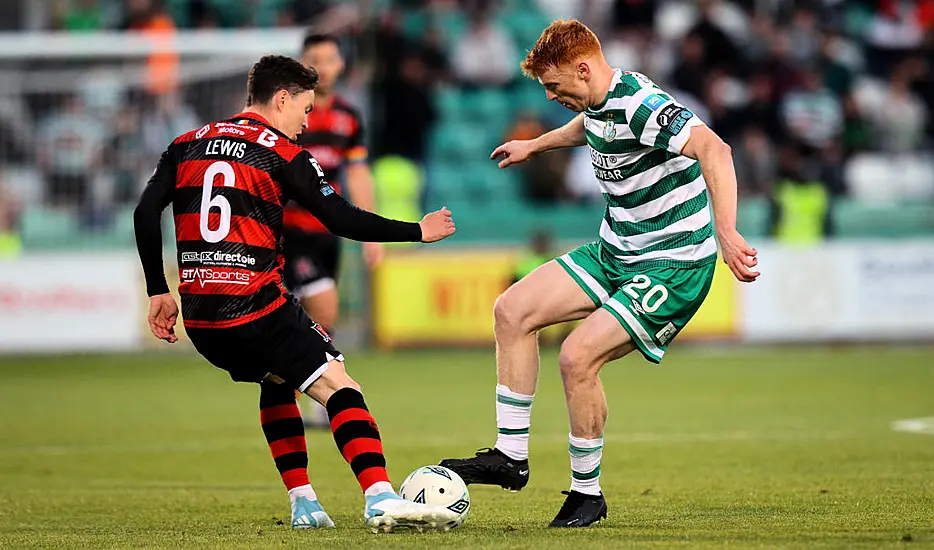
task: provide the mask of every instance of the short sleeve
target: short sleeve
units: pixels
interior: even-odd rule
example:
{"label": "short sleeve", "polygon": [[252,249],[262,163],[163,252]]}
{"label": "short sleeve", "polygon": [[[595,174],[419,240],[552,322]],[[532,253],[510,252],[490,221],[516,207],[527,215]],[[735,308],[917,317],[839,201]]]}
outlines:
{"label": "short sleeve", "polygon": [[634,135],[642,144],[680,154],[690,135],[691,129],[696,126],[705,125],[703,121],[689,109],[678,102],[671,96],[656,86],[642,86],[631,98],[626,110],[630,113],[629,124]]}

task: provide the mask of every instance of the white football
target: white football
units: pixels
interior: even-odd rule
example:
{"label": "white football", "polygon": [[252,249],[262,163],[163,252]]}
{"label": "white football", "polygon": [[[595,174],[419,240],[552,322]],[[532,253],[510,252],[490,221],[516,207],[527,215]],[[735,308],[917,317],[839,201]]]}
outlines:
{"label": "white football", "polygon": [[400,488],[400,495],[410,501],[448,508],[459,515],[459,519],[455,527],[463,523],[469,511],[470,505],[470,496],[466,485],[459,475],[447,468],[436,465],[430,465],[421,467],[412,472],[403,482]]}

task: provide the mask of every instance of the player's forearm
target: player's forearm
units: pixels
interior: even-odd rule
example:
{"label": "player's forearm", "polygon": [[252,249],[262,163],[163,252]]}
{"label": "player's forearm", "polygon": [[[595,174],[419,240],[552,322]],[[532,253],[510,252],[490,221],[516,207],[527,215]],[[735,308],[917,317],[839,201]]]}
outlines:
{"label": "player's forearm", "polygon": [[542,135],[535,139],[536,153],[540,153],[563,148],[581,146],[586,144],[586,136],[584,126],[584,115],[580,114],[563,126],[550,131]]}
{"label": "player's forearm", "polygon": [[692,128],[690,136],[682,151],[684,155],[698,160],[713,204],[713,210],[717,233],[736,230],[737,190],[737,183],[731,148],[706,126],[700,125]]}
{"label": "player's forearm", "polygon": [[325,198],[321,207],[310,210],[325,226],[328,230],[338,236],[362,242],[420,242],[422,238],[421,228],[418,223],[392,220],[364,210],[351,204],[337,194],[333,194]]}
{"label": "player's forearm", "polygon": [[168,293],[169,289],[165,277],[163,264],[162,245],[161,216],[162,208],[150,192],[151,187],[144,192],[134,213],[134,224],[137,247],[146,282],[148,296],[153,296]]}
{"label": "player's forearm", "polygon": [[364,210],[375,213],[376,209],[374,191],[371,172],[367,164],[363,163],[357,163],[349,166],[347,170],[347,184],[351,199],[355,205]]}
{"label": "player's forearm", "polygon": [[717,233],[736,229],[737,195],[737,183],[731,148],[726,143],[722,142],[709,144],[698,150],[698,158],[711,198]]}

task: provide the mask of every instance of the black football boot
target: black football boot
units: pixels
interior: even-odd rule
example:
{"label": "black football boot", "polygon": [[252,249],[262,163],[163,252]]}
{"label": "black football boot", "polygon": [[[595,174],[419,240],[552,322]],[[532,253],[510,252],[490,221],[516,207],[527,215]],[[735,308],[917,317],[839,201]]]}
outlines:
{"label": "black football boot", "polygon": [[507,490],[518,491],[527,485],[529,478],[529,467],[528,460],[514,460],[496,449],[485,448],[478,451],[474,457],[462,459],[446,459],[440,462],[440,465],[453,471],[459,475],[466,484],[479,484],[498,485]]}
{"label": "black football boot", "polygon": [[573,491],[562,491],[567,497],[559,512],[549,525],[549,527],[564,527],[571,528],[588,526],[607,517],[607,502],[602,494],[595,496]]}

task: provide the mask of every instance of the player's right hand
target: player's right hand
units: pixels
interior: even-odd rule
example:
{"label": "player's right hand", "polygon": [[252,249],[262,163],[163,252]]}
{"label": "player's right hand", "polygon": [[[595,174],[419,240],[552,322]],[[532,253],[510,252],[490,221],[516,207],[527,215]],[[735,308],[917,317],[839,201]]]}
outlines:
{"label": "player's right hand", "polygon": [[148,318],[149,325],[152,332],[157,338],[164,340],[170,343],[175,343],[178,339],[175,334],[174,327],[176,323],[179,311],[176,303],[171,293],[167,293],[150,297],[150,304]]}
{"label": "player's right hand", "polygon": [[444,206],[440,210],[427,214],[419,223],[422,234],[422,242],[429,243],[439,241],[453,234],[456,230],[451,211]]}
{"label": "player's right hand", "polygon": [[497,164],[501,168],[505,168],[511,165],[523,162],[527,160],[535,154],[535,149],[534,140],[513,140],[497,147],[491,154],[490,159],[495,160],[502,155],[503,159]]}

